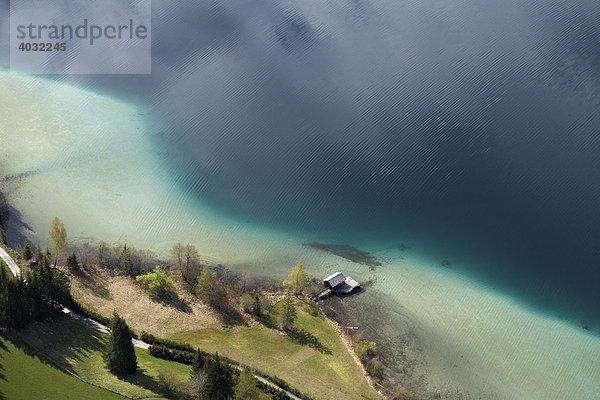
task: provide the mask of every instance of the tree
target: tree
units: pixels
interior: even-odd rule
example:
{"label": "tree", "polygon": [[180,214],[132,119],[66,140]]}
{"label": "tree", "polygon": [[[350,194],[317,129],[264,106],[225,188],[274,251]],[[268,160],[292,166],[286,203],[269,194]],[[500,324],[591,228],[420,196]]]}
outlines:
{"label": "tree", "polygon": [[184,245],[181,243],[176,243],[172,248],[170,251],[170,259],[173,264],[178,268],[181,270],[183,269],[184,261]]}
{"label": "tree", "polygon": [[298,294],[302,292],[306,288],[308,281],[308,275],[304,269],[301,262],[299,261],[288,276],[288,280],[284,280],[283,285],[289,288],[293,293]]}
{"label": "tree", "polygon": [[131,258],[131,253],[129,249],[128,250],[127,245],[124,245],[124,246],[120,253],[119,260],[119,266],[121,270],[127,272],[128,274],[131,270],[132,265]]}
{"label": "tree", "polygon": [[106,243],[104,241],[100,241],[96,249],[97,253],[97,260],[99,265],[101,266],[105,266],[108,251],[108,247]]}
{"label": "tree", "polygon": [[54,266],[56,267],[57,262],[58,258],[62,257],[68,253],[67,242],[67,233],[64,225],[58,217],[55,217],[52,222],[51,228],[49,234],[51,239],[51,243],[52,249],[54,253]]}
{"label": "tree", "polygon": [[195,246],[189,244],[184,247],[184,263],[182,273],[183,279],[192,284],[194,271],[197,266],[199,262],[199,255],[198,251]]}
{"label": "tree", "polygon": [[103,357],[107,368],[109,372],[117,376],[130,375],[135,375],[137,368],[137,360],[134,347],[132,341],[132,334],[124,319],[123,319],[114,311],[110,324],[111,334],[104,352]]}
{"label": "tree", "polygon": [[230,399],[233,395],[233,369],[227,361],[223,360],[217,354],[206,361],[204,371],[206,379],[205,386],[207,394],[211,400],[225,400]]}
{"label": "tree", "polygon": [[80,268],[80,266],[77,258],[75,253],[73,252],[67,259],[66,266],[68,267],[70,271],[74,272],[79,270]]}
{"label": "tree", "polygon": [[204,367],[205,362],[205,358],[204,356],[199,349],[196,349],[192,363],[191,368],[192,366],[192,376],[198,374]]}
{"label": "tree", "polygon": [[47,256],[43,256],[39,263],[37,268],[32,271],[27,273],[25,277],[26,285],[26,296],[28,300],[31,318],[38,320],[43,320],[60,314],[64,304],[68,304],[71,299],[69,281],[63,272],[56,269],[52,269],[50,265],[50,261]]}
{"label": "tree", "polygon": [[0,244],[6,244],[7,240],[5,231],[0,226]]}
{"label": "tree", "polygon": [[19,303],[22,298],[21,293],[18,292],[18,282],[7,272],[7,268],[3,267],[3,263],[0,258],[0,327],[5,327],[15,329],[21,328],[19,321],[22,319],[20,317],[24,311]]}
{"label": "tree", "polygon": [[163,298],[173,295],[175,291],[173,282],[159,266],[156,266],[153,272],[142,275],[136,277],[136,281],[140,283],[149,293],[152,297]]}
{"label": "tree", "polygon": [[256,293],[253,298],[252,303],[250,308],[251,314],[259,318],[262,314],[262,307],[261,303],[260,298]]}
{"label": "tree", "polygon": [[6,223],[7,223],[10,215],[8,203],[6,200],[4,193],[0,189],[0,228],[2,228],[6,227]]}
{"label": "tree", "polygon": [[41,249],[41,246],[38,244],[37,246],[35,259],[37,265],[40,265],[44,257],[44,255]]}
{"label": "tree", "polygon": [[257,386],[257,380],[250,371],[245,370],[240,373],[237,383],[234,388],[234,400],[254,400],[260,398],[260,393]]}
{"label": "tree", "polygon": [[183,278],[188,284],[193,284],[194,275],[194,271],[199,262],[199,254],[195,246],[188,244],[184,246],[182,243],[176,243],[170,251],[170,260],[181,272]]}
{"label": "tree", "polygon": [[215,279],[208,265],[204,265],[202,270],[197,280],[197,286],[196,291],[197,295],[206,298],[210,297],[210,293],[213,289],[215,284]]}
{"label": "tree", "polygon": [[22,252],[22,256],[24,259],[24,260],[28,261],[33,257],[33,253],[30,245],[28,241],[26,240],[25,239],[24,246]]}
{"label": "tree", "polygon": [[283,302],[280,317],[280,321],[283,328],[287,330],[291,329],[295,320],[297,316],[296,309],[293,301],[291,297],[287,297]]}

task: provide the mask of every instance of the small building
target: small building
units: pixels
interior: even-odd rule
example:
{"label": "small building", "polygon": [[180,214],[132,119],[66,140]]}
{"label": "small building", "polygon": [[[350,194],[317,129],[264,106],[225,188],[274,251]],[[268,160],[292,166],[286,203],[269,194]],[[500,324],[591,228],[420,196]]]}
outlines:
{"label": "small building", "polygon": [[347,294],[351,292],[357,288],[361,285],[351,277],[346,277],[340,272],[336,272],[323,280],[325,288],[330,290],[334,293]]}

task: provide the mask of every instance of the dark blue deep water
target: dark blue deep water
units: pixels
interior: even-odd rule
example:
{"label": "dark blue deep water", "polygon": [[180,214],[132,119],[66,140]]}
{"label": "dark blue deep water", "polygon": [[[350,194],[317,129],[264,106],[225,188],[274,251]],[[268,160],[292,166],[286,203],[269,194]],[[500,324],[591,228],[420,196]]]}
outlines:
{"label": "dark blue deep water", "polygon": [[600,18],[600,3],[594,0],[465,0],[301,1],[241,0],[227,1],[153,2],[153,72],[151,76],[96,76],[67,78],[95,88],[100,87],[149,103],[170,128],[160,135],[175,178],[205,201],[246,221],[311,232],[323,240],[376,248],[410,243],[413,250],[448,257],[454,267],[537,308],[600,331]]}

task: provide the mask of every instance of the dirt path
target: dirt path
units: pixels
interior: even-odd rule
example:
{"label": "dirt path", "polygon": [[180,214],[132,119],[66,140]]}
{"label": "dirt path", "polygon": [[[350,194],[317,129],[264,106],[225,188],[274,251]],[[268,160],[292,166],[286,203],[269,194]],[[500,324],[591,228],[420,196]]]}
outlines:
{"label": "dirt path", "polygon": [[[96,330],[106,334],[110,334],[110,329],[104,325],[82,314],[65,307],[62,312],[71,317]],[[0,248],[0,256],[9,267],[14,276],[18,276],[20,272],[20,268],[16,262],[12,258],[1,246]],[[266,378],[260,375],[254,374],[255,378],[264,383],[276,389],[285,393],[294,400],[302,400],[300,398],[278,386]],[[151,345],[138,339],[131,339],[134,346],[139,348],[148,349]],[[241,370],[243,368],[235,366],[236,368]]]}

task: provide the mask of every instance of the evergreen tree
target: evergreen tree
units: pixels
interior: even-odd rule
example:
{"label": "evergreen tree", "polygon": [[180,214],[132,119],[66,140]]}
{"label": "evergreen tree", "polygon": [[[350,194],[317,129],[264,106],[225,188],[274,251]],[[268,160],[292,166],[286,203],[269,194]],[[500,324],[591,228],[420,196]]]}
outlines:
{"label": "evergreen tree", "polygon": [[295,320],[297,316],[296,309],[293,301],[290,296],[283,301],[283,305],[281,313],[281,324],[284,329],[291,329]]}
{"label": "evergreen tree", "polygon": [[23,256],[24,260],[28,261],[33,258],[33,253],[30,245],[28,241],[26,240],[25,239],[24,246],[22,252],[22,258]]}
{"label": "evergreen tree", "polygon": [[203,354],[201,353],[199,349],[198,348],[194,354],[194,357],[192,361],[192,376],[196,375],[197,374],[202,370],[203,370],[205,362],[205,358]]}
{"label": "evergreen tree", "polygon": [[54,317],[60,313],[64,304],[68,304],[71,299],[69,283],[65,275],[60,271],[52,269],[48,257],[43,257],[40,261],[40,266],[33,271],[21,274],[14,279],[5,268],[0,268],[0,325],[12,329],[20,329],[33,319],[42,320]]}
{"label": "evergreen tree", "polygon": [[36,259],[36,264],[39,266],[41,263],[43,259],[44,255],[42,252],[40,245],[38,244],[36,252],[35,261]]}
{"label": "evergreen tree", "polygon": [[5,229],[0,228],[0,244],[6,244],[7,241],[6,234],[4,230]]}
{"label": "evergreen tree", "polygon": [[70,271],[74,272],[80,269],[80,266],[75,253],[73,252],[67,259],[66,265],[69,269]]}
{"label": "evergreen tree", "polygon": [[228,362],[223,360],[217,354],[213,357],[209,358],[206,362],[204,370],[206,378],[205,386],[206,392],[211,400],[225,400],[230,399],[233,395],[233,369]]}
{"label": "evergreen tree", "polygon": [[24,291],[25,285],[21,274],[15,279],[8,273],[6,268],[0,268],[0,327],[4,327],[12,329],[19,329],[24,327],[29,320],[29,313],[24,300]]}
{"label": "evergreen tree", "polygon": [[2,261],[0,261],[0,326],[7,327],[10,313],[8,301],[9,301],[9,284],[10,286],[9,277],[7,272],[7,268],[5,268]]}
{"label": "evergreen tree", "polygon": [[123,249],[121,251],[119,258],[119,265],[121,270],[127,273],[130,273],[132,264],[131,259],[131,253],[129,249],[128,250],[127,245],[124,245]]}
{"label": "evergreen tree", "polygon": [[253,299],[251,307],[251,312],[254,316],[259,317],[262,315],[262,307],[260,299],[260,297],[256,294]]}
{"label": "evergreen tree", "polygon": [[103,356],[106,366],[110,373],[119,376],[135,374],[137,369],[137,360],[134,347],[132,341],[132,334],[124,319],[114,312],[110,322],[111,334]]}

